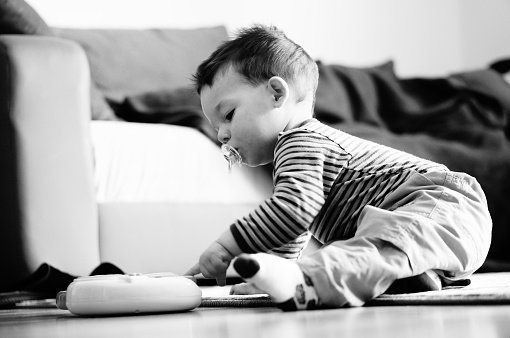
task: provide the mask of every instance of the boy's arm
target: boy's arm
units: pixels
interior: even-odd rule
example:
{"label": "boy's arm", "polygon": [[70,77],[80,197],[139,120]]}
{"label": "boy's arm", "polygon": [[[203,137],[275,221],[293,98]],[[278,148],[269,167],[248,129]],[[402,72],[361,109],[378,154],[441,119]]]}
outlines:
{"label": "boy's arm", "polygon": [[326,137],[303,130],[296,130],[281,136],[277,143],[274,162],[274,190],[273,195],[256,208],[247,216],[236,221],[231,227],[232,234],[240,247],[245,253],[266,252],[279,252],[281,257],[297,259],[306,243],[301,242],[301,247],[291,247],[304,239],[325,202],[326,194],[342,169],[348,162],[351,156]]}
{"label": "boy's arm", "polygon": [[237,243],[230,229],[228,229],[218,238],[217,242],[219,243],[229,251],[233,256],[237,256],[243,252]]}
{"label": "boy's arm", "polygon": [[304,250],[309,242],[311,237],[311,232],[307,231],[297,238],[288,243],[283,245],[279,247],[268,251],[268,253],[287,259],[296,260],[300,258]]}

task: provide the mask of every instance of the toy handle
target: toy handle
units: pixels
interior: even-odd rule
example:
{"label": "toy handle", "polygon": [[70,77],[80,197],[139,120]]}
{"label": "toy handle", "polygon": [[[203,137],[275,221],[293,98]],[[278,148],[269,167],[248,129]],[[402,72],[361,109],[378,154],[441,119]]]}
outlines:
{"label": "toy handle", "polygon": [[58,309],[64,310],[68,310],[66,303],[67,297],[67,292],[65,291],[59,291],[56,297],[56,305]]}

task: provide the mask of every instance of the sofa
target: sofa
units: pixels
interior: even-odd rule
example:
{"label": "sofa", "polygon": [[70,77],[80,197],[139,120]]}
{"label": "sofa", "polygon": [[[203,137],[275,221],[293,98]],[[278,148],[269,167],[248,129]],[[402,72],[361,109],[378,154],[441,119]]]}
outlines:
{"label": "sofa", "polygon": [[[44,33],[20,34],[16,31],[0,35],[1,83],[1,171],[6,183],[1,190],[0,260],[4,271],[0,280],[0,291],[19,289],[42,265],[72,276],[88,275],[102,263],[109,262],[125,273],[146,273],[167,271],[181,274],[197,262],[201,251],[233,221],[268,197],[272,189],[270,172],[265,168],[235,167],[230,173],[211,128],[202,117],[198,95],[190,87],[190,77],[200,62],[228,37],[226,29],[220,26],[193,29],[113,30],[83,30],[44,28]],[[43,20],[24,3],[18,1],[37,18]]]}
{"label": "sofa", "polygon": [[[272,193],[271,165],[257,168],[235,167],[229,172],[214,133],[201,113],[199,98],[190,86],[190,78],[199,63],[229,36],[223,26],[188,29],[72,29],[49,27],[39,15],[22,0],[9,0],[1,3],[0,28],[0,152],[2,156],[0,171],[5,182],[0,192],[0,258],[3,269],[0,291],[22,289],[43,266],[46,279],[50,271],[73,277],[94,273],[98,267],[110,264],[123,273],[146,273],[166,271],[182,274],[197,261],[202,250],[236,218],[241,217]],[[320,121],[353,134],[446,164],[450,169],[468,172],[479,180],[486,193],[494,222],[493,241],[487,262],[480,271],[510,271],[510,252],[505,244],[510,238],[510,212],[508,208],[510,184],[510,87],[498,70],[489,68],[453,74],[440,78],[401,79],[394,73],[392,60],[366,69],[324,64],[318,60],[320,75],[315,114]]]}

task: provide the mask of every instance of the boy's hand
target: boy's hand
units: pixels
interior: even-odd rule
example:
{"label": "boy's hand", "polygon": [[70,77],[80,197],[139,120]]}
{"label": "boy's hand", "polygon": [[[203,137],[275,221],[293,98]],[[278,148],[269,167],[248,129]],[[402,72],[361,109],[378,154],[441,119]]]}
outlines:
{"label": "boy's hand", "polygon": [[230,264],[234,257],[234,255],[218,242],[213,242],[201,255],[198,263],[186,272],[185,275],[189,275],[193,276],[201,272],[205,278],[216,278],[218,286],[225,286],[226,282],[226,272]]}

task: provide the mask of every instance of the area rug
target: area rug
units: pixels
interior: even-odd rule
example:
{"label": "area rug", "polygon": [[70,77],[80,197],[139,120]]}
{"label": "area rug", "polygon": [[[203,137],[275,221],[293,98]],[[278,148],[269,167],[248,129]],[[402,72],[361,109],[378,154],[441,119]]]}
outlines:
{"label": "area rug", "polygon": [[365,306],[389,306],[418,305],[479,305],[502,304],[510,304],[510,279],[508,273],[497,273],[505,275],[499,276],[494,276],[494,274],[481,274],[472,278],[472,283],[466,287],[445,289],[438,291],[433,291],[405,294],[381,295],[366,303]]}
{"label": "area rug", "polygon": [[[476,274],[471,277],[471,284],[461,288],[449,288],[438,291],[433,291],[405,294],[384,294],[371,300],[364,305],[367,306],[392,306],[415,305],[467,305],[510,304],[510,273],[505,272],[503,273],[490,273]],[[210,288],[212,289],[204,289],[204,294],[201,307],[252,307],[275,306],[267,295],[234,296],[230,296],[220,289]]]}
{"label": "area rug", "polygon": [[200,307],[274,307],[275,305],[271,300],[268,295],[226,295],[222,296],[202,296],[202,302]]}

